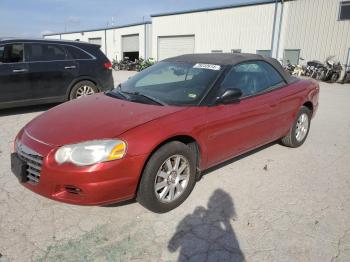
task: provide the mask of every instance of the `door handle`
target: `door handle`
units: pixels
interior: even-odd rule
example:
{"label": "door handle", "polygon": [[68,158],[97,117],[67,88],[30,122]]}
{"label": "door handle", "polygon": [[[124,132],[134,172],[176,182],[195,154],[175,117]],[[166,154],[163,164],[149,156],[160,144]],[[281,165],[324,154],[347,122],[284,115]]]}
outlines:
{"label": "door handle", "polygon": [[25,72],[29,71],[26,69],[15,69],[14,68],[13,73],[18,73]]}
{"label": "door handle", "polygon": [[67,66],[63,68],[67,69],[75,69],[77,67],[75,66]]}

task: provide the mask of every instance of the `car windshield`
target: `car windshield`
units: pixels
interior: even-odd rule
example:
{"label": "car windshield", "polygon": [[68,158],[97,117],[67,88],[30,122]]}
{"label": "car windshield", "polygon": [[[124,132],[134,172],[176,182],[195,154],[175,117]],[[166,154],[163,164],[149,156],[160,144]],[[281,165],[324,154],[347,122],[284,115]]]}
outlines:
{"label": "car windshield", "polygon": [[120,93],[125,97],[131,96],[135,102],[139,102],[134,96],[142,96],[141,102],[145,99],[152,100],[158,104],[164,105],[164,104],[181,106],[190,105],[197,105],[205,95],[211,86],[217,78],[222,70],[222,66],[209,64],[173,62],[160,62],[155,65],[142,71],[112,91],[115,94]]}

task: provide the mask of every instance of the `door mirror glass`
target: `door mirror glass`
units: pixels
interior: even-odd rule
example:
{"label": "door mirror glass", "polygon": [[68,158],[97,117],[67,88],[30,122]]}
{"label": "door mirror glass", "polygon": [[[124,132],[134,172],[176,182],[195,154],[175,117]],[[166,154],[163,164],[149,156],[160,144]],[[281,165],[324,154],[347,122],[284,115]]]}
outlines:
{"label": "door mirror glass", "polygon": [[240,89],[236,88],[227,88],[217,99],[217,103],[220,104],[226,104],[235,103],[239,102],[242,95],[242,91]]}

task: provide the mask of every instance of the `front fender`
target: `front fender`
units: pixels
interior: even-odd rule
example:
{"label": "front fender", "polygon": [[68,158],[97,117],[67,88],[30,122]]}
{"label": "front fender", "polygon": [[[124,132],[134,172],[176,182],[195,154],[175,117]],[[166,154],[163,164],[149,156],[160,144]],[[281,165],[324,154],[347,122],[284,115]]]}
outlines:
{"label": "front fender", "polygon": [[184,136],[189,137],[196,141],[200,149],[200,168],[205,167],[207,160],[206,134],[205,133],[206,118],[204,113],[198,114],[192,111],[205,110],[205,107],[194,107],[160,118],[146,123],[126,132],[117,137],[124,140],[128,145],[128,150],[127,154],[131,156],[136,156],[145,154],[150,155],[162,144],[167,141],[177,137]]}

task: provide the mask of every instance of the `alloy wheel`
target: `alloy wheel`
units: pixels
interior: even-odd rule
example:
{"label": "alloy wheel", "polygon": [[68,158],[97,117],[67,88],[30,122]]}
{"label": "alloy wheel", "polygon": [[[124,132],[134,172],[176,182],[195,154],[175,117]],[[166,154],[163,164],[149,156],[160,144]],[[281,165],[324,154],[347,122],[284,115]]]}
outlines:
{"label": "alloy wheel", "polygon": [[76,92],[76,98],[79,98],[94,94],[95,92],[93,88],[87,85],[82,85],[84,86],[79,87]]}
{"label": "alloy wheel", "polygon": [[190,166],[188,160],[184,156],[180,155],[173,155],[163,162],[157,173],[154,184],[154,191],[159,201],[166,203],[170,203],[177,199],[182,195],[186,188],[188,184],[190,175]]}
{"label": "alloy wheel", "polygon": [[305,113],[304,113],[299,116],[299,117],[296,124],[296,129],[295,131],[296,139],[299,143],[300,142],[306,137],[308,131],[309,125],[309,118],[307,114]]}

